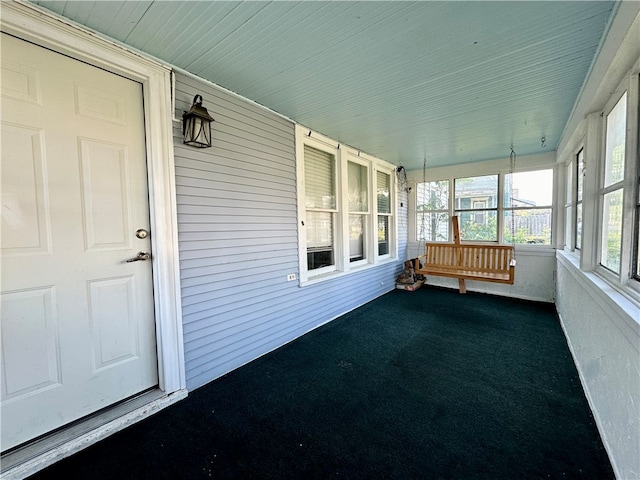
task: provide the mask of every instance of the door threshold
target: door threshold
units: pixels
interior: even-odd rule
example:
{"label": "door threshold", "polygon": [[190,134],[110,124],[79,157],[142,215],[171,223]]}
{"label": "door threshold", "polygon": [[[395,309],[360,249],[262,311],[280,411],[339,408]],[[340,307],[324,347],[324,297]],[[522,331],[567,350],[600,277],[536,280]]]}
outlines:
{"label": "door threshold", "polygon": [[95,413],[84,419],[9,451],[1,456],[0,471],[3,480],[22,479],[39,471],[50,465],[79,451],[171,405],[187,396],[187,390],[181,390],[168,394],[159,389],[153,389]]}

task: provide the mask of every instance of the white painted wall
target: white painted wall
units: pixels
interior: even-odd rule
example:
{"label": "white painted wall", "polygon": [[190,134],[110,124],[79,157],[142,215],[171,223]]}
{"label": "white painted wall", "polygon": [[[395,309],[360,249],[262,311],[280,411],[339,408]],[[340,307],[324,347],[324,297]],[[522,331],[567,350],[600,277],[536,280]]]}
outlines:
{"label": "white painted wall", "polygon": [[640,478],[640,327],[639,309],[607,285],[594,274],[579,271],[577,258],[566,252],[558,252],[557,309],[586,394],[618,479],[628,480]]}

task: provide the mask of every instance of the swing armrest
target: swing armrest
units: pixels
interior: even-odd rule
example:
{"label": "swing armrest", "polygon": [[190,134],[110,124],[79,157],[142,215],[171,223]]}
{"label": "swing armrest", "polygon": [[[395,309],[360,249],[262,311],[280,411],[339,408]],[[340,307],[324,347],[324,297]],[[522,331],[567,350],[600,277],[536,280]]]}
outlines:
{"label": "swing armrest", "polygon": [[419,256],[414,259],[414,270],[416,273],[420,273],[419,270],[421,270],[421,266],[420,259],[425,258],[426,258],[426,254],[424,254]]}

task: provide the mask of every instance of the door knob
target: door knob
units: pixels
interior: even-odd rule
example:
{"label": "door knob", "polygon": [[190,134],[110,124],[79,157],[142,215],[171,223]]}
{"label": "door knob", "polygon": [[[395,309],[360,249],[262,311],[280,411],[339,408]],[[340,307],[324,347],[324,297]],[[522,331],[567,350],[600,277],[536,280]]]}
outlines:
{"label": "door knob", "polygon": [[139,251],[141,252],[138,252],[137,256],[127,260],[125,261],[128,263],[139,261],[144,261],[150,259],[151,255],[147,252]]}

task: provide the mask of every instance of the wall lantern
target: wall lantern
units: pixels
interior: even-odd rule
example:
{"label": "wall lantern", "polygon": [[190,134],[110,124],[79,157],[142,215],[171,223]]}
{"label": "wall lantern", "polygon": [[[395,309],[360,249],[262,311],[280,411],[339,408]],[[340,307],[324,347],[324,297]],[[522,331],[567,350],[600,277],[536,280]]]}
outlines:
{"label": "wall lantern", "polygon": [[209,115],[206,108],[202,106],[202,96],[198,94],[194,97],[193,103],[189,112],[184,112],[183,117],[183,143],[189,145],[199,148],[204,148],[211,147],[211,122],[215,120]]}

